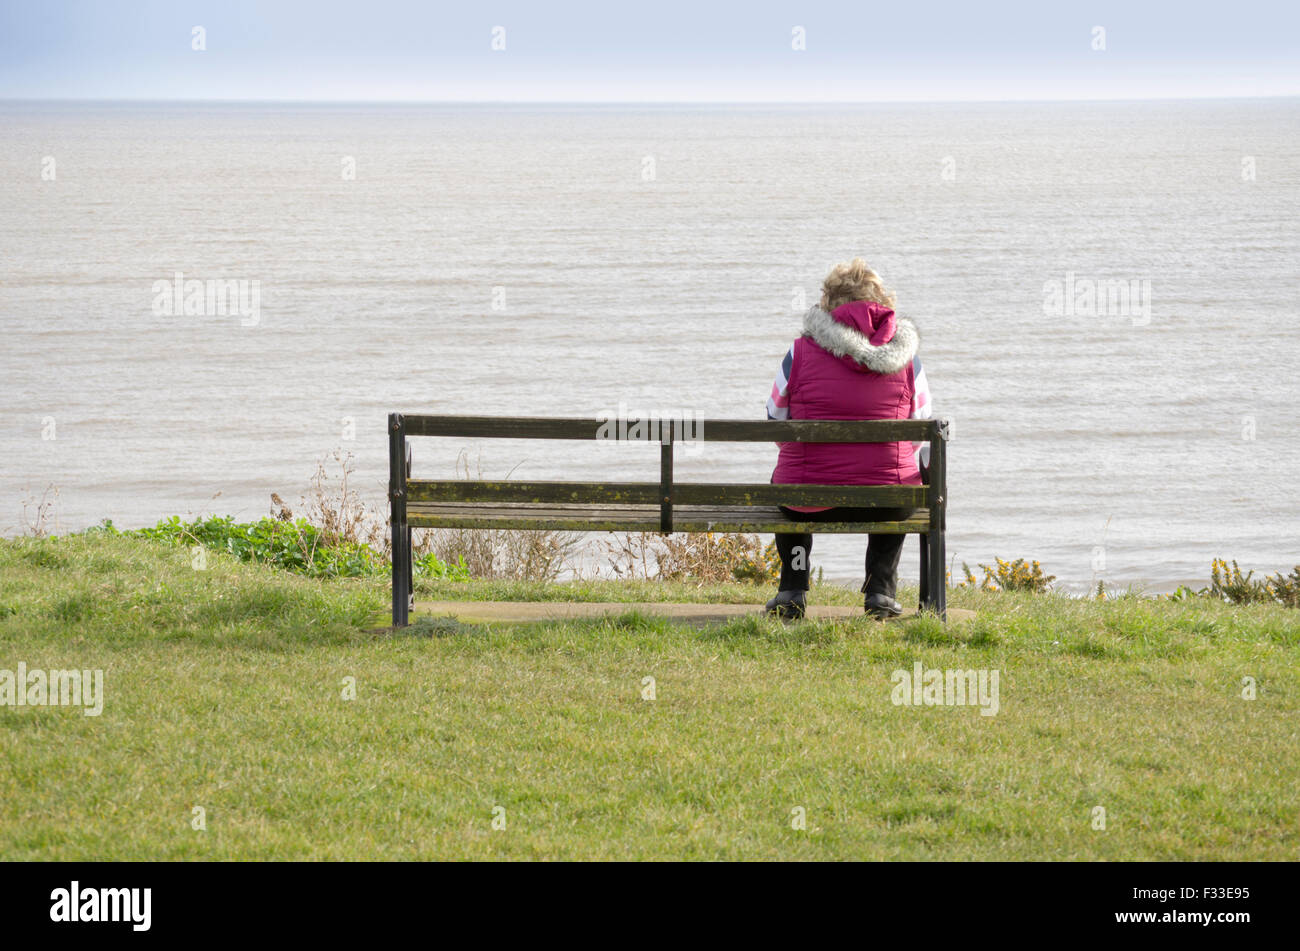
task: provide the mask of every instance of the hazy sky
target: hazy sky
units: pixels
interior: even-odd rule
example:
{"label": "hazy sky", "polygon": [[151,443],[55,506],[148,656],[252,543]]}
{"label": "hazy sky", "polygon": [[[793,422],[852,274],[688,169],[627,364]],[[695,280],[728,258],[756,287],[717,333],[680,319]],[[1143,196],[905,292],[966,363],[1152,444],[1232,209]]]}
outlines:
{"label": "hazy sky", "polygon": [[[828,101],[1249,96],[1300,94],[1300,2],[1230,2],[996,2],[900,0],[893,2],[745,2],[557,3],[391,0],[208,0],[0,0],[0,97],[9,98],[436,100]],[[192,49],[194,27],[203,27],[206,50]],[[496,27],[504,28],[504,50],[491,48]],[[807,49],[791,48],[801,26]],[[1104,28],[1104,49],[1096,49],[1096,27]]]}

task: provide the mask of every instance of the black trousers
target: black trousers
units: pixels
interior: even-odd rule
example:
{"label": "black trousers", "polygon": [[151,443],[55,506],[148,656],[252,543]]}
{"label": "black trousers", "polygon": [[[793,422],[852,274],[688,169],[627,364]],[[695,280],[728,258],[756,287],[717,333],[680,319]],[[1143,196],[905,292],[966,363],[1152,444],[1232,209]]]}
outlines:
{"label": "black trousers", "polygon": [[[906,535],[902,534],[870,534],[865,557],[866,580],[861,590],[866,594],[882,594],[893,599],[896,595],[899,562]],[[810,558],[813,536],[808,533],[777,533],[775,541],[782,563],[779,590],[784,591],[805,591],[809,589]],[[891,521],[910,518],[915,510],[904,508],[870,508],[840,507],[818,512],[800,512],[781,506],[782,512],[789,518],[800,521]]]}

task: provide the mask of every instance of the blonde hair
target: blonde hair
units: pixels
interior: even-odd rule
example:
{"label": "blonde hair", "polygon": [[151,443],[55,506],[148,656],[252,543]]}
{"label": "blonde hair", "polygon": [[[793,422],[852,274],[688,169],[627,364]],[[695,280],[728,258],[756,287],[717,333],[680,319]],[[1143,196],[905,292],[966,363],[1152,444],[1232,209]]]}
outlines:
{"label": "blonde hair", "polygon": [[860,258],[855,258],[850,262],[837,264],[823,282],[823,291],[820,304],[822,310],[831,312],[844,304],[855,301],[870,301],[895,308],[895,295],[884,287],[879,276]]}

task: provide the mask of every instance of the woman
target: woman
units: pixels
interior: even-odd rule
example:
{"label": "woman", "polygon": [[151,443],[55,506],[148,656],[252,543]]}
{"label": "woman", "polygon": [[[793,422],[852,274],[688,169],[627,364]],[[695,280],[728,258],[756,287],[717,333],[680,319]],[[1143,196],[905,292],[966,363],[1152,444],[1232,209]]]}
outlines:
{"label": "woman", "polygon": [[[820,303],[805,314],[803,333],[786,354],[768,400],[768,419],[899,419],[932,417],[928,388],[918,355],[919,335],[913,322],[894,313],[895,298],[861,258],[836,266],[826,278]],[[928,445],[905,443],[853,444],[815,443],[783,443],[771,481],[780,484],[922,484],[921,466],[928,458]],[[871,534],[867,548],[864,610],[877,618],[896,616],[903,610],[896,600],[897,570],[905,534]],[[803,533],[782,533],[775,536],[782,563],[779,593],[765,605],[768,612],[783,619],[802,618],[806,608],[812,535]],[[787,517],[801,521],[894,519],[908,517],[909,509],[780,507]]]}

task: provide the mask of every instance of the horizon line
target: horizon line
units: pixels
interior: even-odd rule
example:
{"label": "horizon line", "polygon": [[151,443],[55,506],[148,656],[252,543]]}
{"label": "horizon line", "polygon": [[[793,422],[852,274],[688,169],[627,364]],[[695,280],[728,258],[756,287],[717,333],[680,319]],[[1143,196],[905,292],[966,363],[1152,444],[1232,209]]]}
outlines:
{"label": "horizon line", "polygon": [[360,98],[356,99],[183,97],[158,98],[143,97],[0,96],[0,103],[70,103],[241,104],[318,105],[519,105],[535,106],[558,105],[602,106],[844,106],[867,105],[954,105],[1039,103],[1162,102],[1215,102],[1300,99],[1300,92],[1252,95],[1194,96],[1162,95],[1150,96],[1054,97],[946,99],[721,99],[474,99]]}

